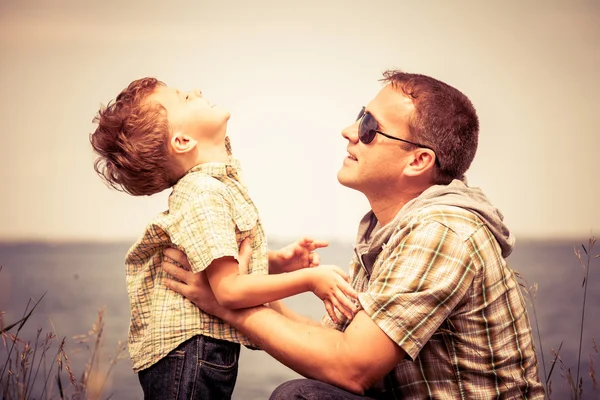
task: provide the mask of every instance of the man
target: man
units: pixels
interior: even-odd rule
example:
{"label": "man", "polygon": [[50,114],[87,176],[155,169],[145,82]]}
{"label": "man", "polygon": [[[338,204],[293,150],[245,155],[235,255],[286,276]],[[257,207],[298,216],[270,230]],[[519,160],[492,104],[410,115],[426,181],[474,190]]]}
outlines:
{"label": "man", "polygon": [[[284,383],[272,395],[272,399],[356,399],[360,398],[445,399],[542,399],[545,393],[538,377],[537,362],[526,307],[514,274],[506,265],[505,258],[511,253],[514,241],[502,220],[502,216],[479,189],[468,187],[463,177],[475,155],[478,138],[478,118],[469,98],[447,84],[426,76],[395,71],[386,71],[383,80],[386,84],[372,101],[362,109],[356,122],[341,133],[348,142],[348,155],[338,173],[339,183],[364,193],[372,209],[360,222],[350,273],[352,285],[359,293],[359,308],[351,322],[340,316],[338,323],[324,317],[322,327],[278,304],[235,311],[225,310],[215,301],[203,277],[164,263],[163,268],[184,283],[169,281],[168,286],[187,297],[201,308],[225,320],[278,360],[308,378]],[[167,255],[185,264],[183,255],[167,249]],[[248,251],[244,244],[240,256]]]}

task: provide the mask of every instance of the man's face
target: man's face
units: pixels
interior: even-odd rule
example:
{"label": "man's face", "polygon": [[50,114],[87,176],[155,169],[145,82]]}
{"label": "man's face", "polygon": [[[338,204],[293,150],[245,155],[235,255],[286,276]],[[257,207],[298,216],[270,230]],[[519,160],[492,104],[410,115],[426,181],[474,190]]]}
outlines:
{"label": "man's face", "polygon": [[[388,191],[399,187],[404,166],[410,162],[410,151],[404,150],[401,143],[377,134],[371,143],[365,144],[359,141],[359,120],[342,131],[342,136],[348,140],[348,156],[344,159],[343,164],[337,175],[339,182],[343,185],[360,191],[368,197],[372,195],[382,195]],[[378,123],[377,130],[396,137],[410,140],[409,120],[415,110],[412,100],[388,84],[376,96],[373,100],[366,105],[366,111],[370,112]],[[356,107],[358,112],[361,107]]]}
{"label": "man's face", "polygon": [[185,133],[199,142],[208,141],[221,140],[225,138],[227,122],[230,116],[229,112],[213,105],[206,99],[202,95],[200,90],[185,92],[165,86],[161,86],[156,89],[155,93],[150,96],[149,100],[159,102],[167,111],[167,118],[173,130]]}

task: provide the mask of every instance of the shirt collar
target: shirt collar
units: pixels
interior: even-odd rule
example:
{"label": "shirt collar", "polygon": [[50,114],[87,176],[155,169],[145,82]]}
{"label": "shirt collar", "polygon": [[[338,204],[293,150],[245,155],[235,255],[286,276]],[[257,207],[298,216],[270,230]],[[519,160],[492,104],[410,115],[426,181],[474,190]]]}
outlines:
{"label": "shirt collar", "polygon": [[195,166],[188,171],[185,175],[196,173],[202,173],[213,177],[218,179],[227,176],[236,178],[235,177],[239,176],[240,171],[241,167],[239,160],[232,157],[226,162],[213,162],[203,163]]}

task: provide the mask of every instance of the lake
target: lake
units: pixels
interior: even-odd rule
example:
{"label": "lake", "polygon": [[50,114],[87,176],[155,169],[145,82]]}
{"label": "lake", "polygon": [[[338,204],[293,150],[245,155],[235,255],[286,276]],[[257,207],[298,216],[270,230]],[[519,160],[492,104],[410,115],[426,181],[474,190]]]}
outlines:
{"label": "lake", "polygon": [[[125,284],[123,258],[131,243],[0,243],[0,309],[7,312],[4,316],[4,323],[15,322],[22,313],[29,298],[39,299],[43,293],[47,292],[31,320],[26,326],[26,335],[31,338],[37,328],[54,329],[59,337],[67,337],[67,351],[71,357],[76,374],[80,374],[87,355],[85,351],[74,352],[78,345],[73,336],[87,333],[96,320],[98,308],[105,308],[105,331],[103,348],[111,352],[119,340],[126,341],[129,319],[129,307]],[[508,260],[510,267],[522,275],[532,285],[538,282],[539,288],[535,302],[547,373],[551,370],[552,351],[564,341],[560,354],[564,363],[575,376],[579,342],[579,333],[583,296],[582,284],[584,272],[574,254],[573,248],[583,243],[587,246],[587,237],[580,240],[518,240],[515,250]],[[240,360],[238,380],[233,399],[267,399],[274,388],[281,383],[300,376],[262,352],[243,348]],[[589,279],[580,374],[584,379],[584,396],[598,398],[598,392],[593,392],[588,368],[593,338],[599,339],[600,327],[600,258],[592,261]],[[132,371],[130,360],[126,358],[118,362],[111,376],[109,393],[114,393],[112,399],[142,399],[142,394],[136,376]],[[323,264],[337,264],[347,270],[353,244],[349,242],[330,242],[330,247],[320,250]],[[323,304],[312,294],[304,294],[284,301],[293,309],[316,320],[324,314]],[[564,373],[557,364],[552,376],[553,399],[569,399],[566,380],[560,375]],[[6,352],[0,344],[0,369],[5,364]],[[270,241],[270,248],[278,248],[286,244],[274,239]],[[538,358],[541,364],[541,346],[537,343]],[[540,375],[544,376],[544,370],[540,366]],[[600,253],[598,245],[593,254]]]}

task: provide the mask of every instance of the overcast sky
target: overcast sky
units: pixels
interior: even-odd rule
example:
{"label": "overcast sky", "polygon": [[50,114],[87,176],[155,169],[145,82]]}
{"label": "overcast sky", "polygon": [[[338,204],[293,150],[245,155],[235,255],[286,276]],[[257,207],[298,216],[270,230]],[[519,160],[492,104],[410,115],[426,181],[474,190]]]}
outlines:
{"label": "overcast sky", "polygon": [[167,192],[151,197],[133,197],[107,189],[92,169],[94,157],[89,142],[93,115],[133,79],[152,75],[180,89],[201,88],[207,98],[232,111],[228,132],[269,237],[294,237],[307,234],[328,239],[353,239],[359,218],[369,209],[362,194],[340,186],[335,176],[346,154],[346,143],[340,133],[381,87],[378,80],[385,69],[398,68],[437,77],[469,95],[479,113],[481,126],[479,151],[467,176],[471,185],[480,186],[503,213],[510,228],[519,237],[584,237],[600,228],[600,209],[598,205],[600,130],[600,1],[474,1],[267,1],[92,1],[2,0],[0,4],[0,117],[1,125],[0,168],[2,179],[0,203],[0,239],[67,239],[135,240],[151,217],[166,208]]}

